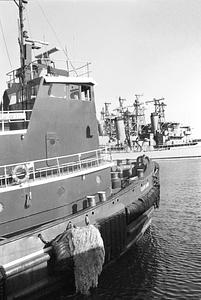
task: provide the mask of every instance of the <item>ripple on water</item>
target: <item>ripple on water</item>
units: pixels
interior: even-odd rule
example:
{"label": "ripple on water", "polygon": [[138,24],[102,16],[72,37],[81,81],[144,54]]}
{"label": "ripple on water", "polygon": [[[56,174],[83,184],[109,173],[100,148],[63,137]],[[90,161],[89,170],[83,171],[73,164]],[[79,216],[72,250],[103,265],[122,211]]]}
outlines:
{"label": "ripple on water", "polygon": [[[160,163],[161,189],[161,203],[160,208],[155,214],[153,218],[152,224],[138,244],[134,246],[114,264],[110,265],[102,272],[99,282],[99,287],[86,299],[101,300],[109,300],[113,299],[118,300],[185,300],[201,300],[201,193],[201,160],[192,160],[164,161]],[[70,299],[84,299],[77,296]]]}

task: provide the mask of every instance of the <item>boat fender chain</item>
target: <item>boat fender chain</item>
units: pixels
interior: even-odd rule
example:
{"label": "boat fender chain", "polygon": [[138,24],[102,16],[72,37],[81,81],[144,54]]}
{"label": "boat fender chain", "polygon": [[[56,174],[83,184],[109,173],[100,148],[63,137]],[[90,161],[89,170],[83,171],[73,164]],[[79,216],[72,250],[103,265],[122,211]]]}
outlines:
{"label": "boat fender chain", "polygon": [[46,248],[50,247],[51,249],[49,253],[50,257],[50,259],[48,262],[48,272],[52,273],[71,270],[73,269],[73,262],[71,244],[72,235],[71,232],[72,228],[77,228],[70,222],[69,222],[65,230],[50,241],[46,241],[43,237],[42,234],[38,234],[38,238],[45,244],[44,248]]}
{"label": "boat fender chain", "polygon": [[0,266],[0,299],[5,300],[7,299],[6,286],[6,278],[7,280],[6,272],[3,266]]}
{"label": "boat fender chain", "polygon": [[23,165],[18,165],[13,168],[12,173],[12,177],[14,181],[18,184],[20,184],[27,181],[29,178],[29,171],[27,166],[25,165],[27,164],[21,164]]}

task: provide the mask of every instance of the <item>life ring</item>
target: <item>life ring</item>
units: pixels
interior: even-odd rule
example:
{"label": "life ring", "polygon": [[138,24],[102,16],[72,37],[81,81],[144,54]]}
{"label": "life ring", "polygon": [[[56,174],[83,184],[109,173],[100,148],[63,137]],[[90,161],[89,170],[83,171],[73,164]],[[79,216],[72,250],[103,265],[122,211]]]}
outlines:
{"label": "life ring", "polygon": [[18,184],[22,183],[28,180],[29,178],[29,172],[27,167],[24,163],[24,165],[19,165],[15,166],[12,172],[12,177],[14,181]]}

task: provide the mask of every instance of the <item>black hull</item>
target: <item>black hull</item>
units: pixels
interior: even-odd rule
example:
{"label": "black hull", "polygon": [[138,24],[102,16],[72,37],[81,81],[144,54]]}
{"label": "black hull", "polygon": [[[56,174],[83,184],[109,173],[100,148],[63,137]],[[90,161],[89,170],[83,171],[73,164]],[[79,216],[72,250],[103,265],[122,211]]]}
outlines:
{"label": "black hull", "polygon": [[[152,188],[149,188],[140,198],[140,192],[137,198],[133,197],[133,204],[129,204],[133,194],[135,184],[130,185],[122,191],[117,192],[110,201],[88,211],[87,215],[90,216],[91,223],[98,227],[104,242],[105,252],[105,260],[104,267],[115,260],[137,241],[143,234],[151,222],[151,216],[155,208],[158,207],[160,190],[156,180]],[[41,299],[52,296],[55,292],[58,296],[59,291],[63,290],[66,294],[74,292],[73,264],[71,259],[65,261],[66,267],[60,269],[56,266],[52,265],[50,254],[48,250],[41,252],[32,257],[28,258],[16,265],[5,268],[2,268],[1,276],[0,299]],[[86,214],[81,214],[70,220],[74,223],[80,226]],[[42,231],[48,230],[51,231],[54,226],[58,226],[61,221],[57,221],[47,228]],[[143,204],[144,210],[140,206],[135,210],[136,201]],[[32,235],[37,236],[39,231],[35,230]],[[102,215],[106,217],[98,217]],[[130,205],[133,205],[132,210]],[[95,213],[95,218],[92,217]],[[95,212],[99,209],[99,212]]]}

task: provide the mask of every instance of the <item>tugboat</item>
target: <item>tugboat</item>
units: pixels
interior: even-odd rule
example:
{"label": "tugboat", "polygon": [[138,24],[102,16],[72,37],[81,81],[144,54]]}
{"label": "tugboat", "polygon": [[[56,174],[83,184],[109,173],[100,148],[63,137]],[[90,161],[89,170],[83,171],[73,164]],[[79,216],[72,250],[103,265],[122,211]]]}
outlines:
{"label": "tugboat", "polygon": [[[163,98],[142,102],[138,101],[141,95],[137,95],[132,106],[124,106],[124,102],[126,99],[119,98],[119,107],[112,112],[109,109],[110,103],[105,103],[105,107],[101,110],[101,118],[99,124],[99,134],[100,144],[109,145],[111,149],[113,158],[118,159],[126,157],[134,159],[138,156],[140,152],[145,154],[151,158],[156,159],[196,158],[201,157],[201,139],[192,139],[191,126],[183,126],[177,122],[166,121],[165,114],[165,109],[166,105]],[[150,103],[154,103],[155,110],[150,114],[150,123],[146,123],[145,112],[145,105]]]}
{"label": "tugboat", "polygon": [[[87,72],[80,68],[58,69],[51,56],[59,49],[54,48],[39,54],[32,60],[32,49],[38,49],[41,43],[29,39],[23,25],[23,13],[27,0],[15,1],[19,9],[20,39],[19,38],[21,64],[19,68],[8,73],[9,77],[8,85],[3,95],[0,117],[0,237],[0,299],[38,299],[65,288],[70,292],[74,291],[85,294],[92,288],[97,286],[102,267],[115,260],[140,239],[150,224],[153,211],[159,207],[160,190],[159,177],[159,165],[143,155],[134,160],[113,161],[107,149],[100,148],[94,98],[94,80],[88,76],[88,63],[84,66]],[[86,75],[79,76],[79,70]]]}

